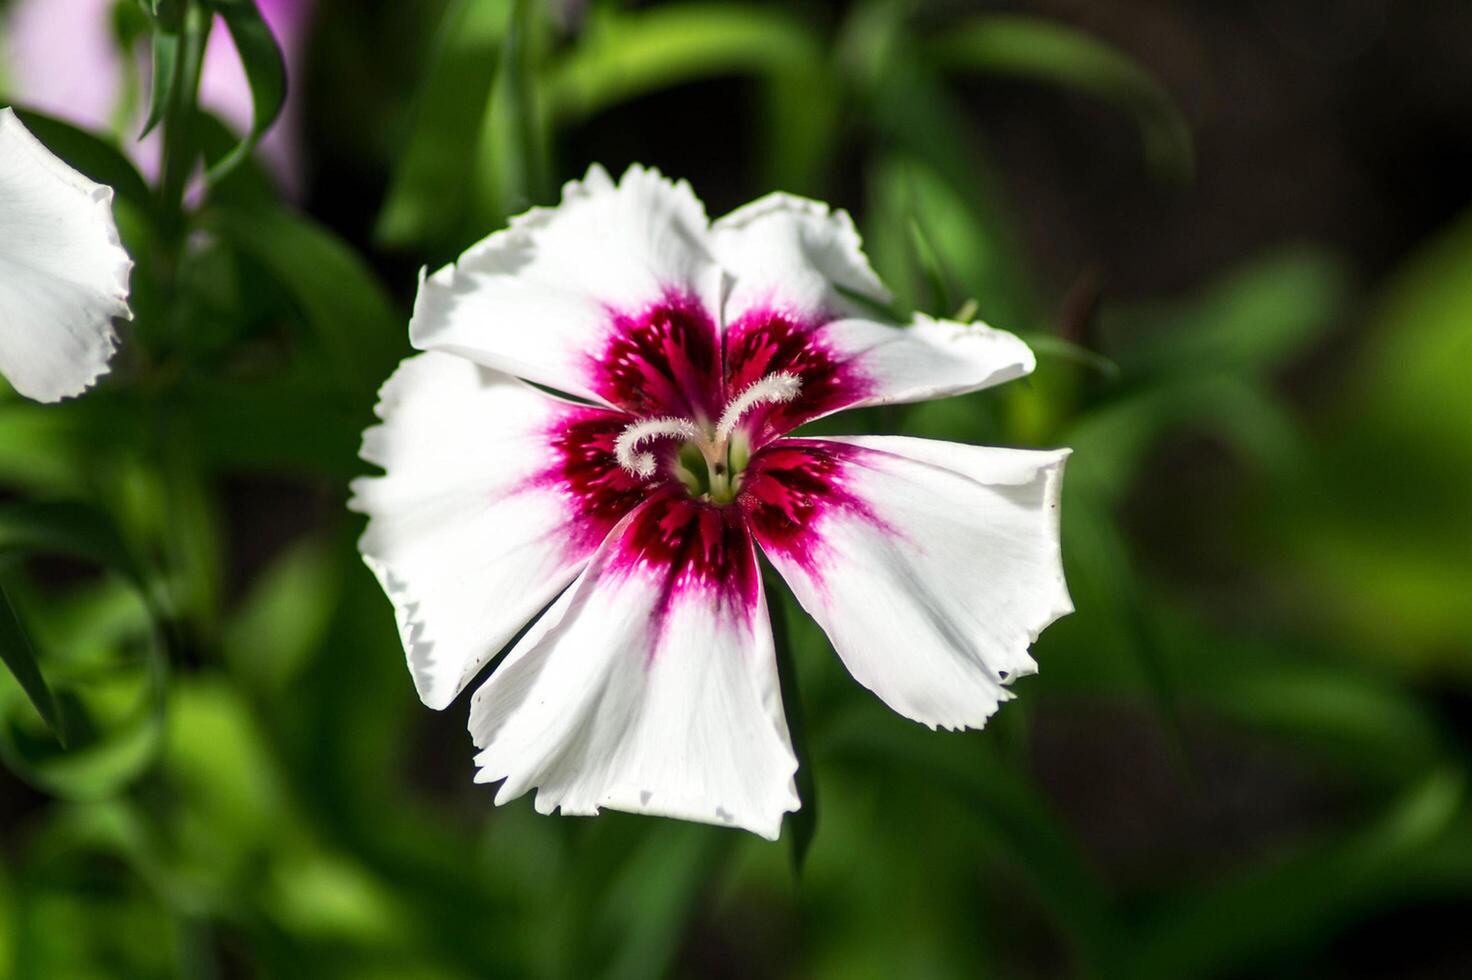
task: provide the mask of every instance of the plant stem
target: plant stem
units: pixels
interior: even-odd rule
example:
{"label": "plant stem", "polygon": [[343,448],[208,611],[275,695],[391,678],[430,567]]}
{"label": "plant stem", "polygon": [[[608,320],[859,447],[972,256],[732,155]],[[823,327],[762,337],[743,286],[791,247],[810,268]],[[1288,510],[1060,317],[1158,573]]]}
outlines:
{"label": "plant stem", "polygon": [[162,215],[172,250],[176,251],[184,229],[184,198],[196,156],[193,137],[198,88],[204,53],[213,18],[198,3],[188,2],[183,17],[184,37],[181,54],[174,64],[175,75],[163,123],[164,141],[159,191]]}

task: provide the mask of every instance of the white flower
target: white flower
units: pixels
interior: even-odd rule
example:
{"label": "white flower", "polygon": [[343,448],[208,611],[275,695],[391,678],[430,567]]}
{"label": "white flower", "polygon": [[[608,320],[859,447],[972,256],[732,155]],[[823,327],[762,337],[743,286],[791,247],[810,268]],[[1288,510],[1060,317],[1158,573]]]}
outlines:
{"label": "white flower", "polygon": [[0,372],[20,394],[48,403],[81,393],[105,372],[115,345],[113,317],[130,318],[127,300],[131,261],[120,243],[111,208],[113,191],[82,176],[49,152],[8,109],[0,109]]}
{"label": "white flower", "polygon": [[[740,826],[774,839],[784,813],[799,807],[756,545],[824,629],[851,674],[899,713],[933,727],[980,727],[1008,696],[1007,682],[1036,669],[1027,647],[1045,626],[1071,609],[1059,558],[1059,487],[1066,452],[993,449],[899,437],[787,438],[796,425],[843,409],[945,397],[1010,380],[1033,370],[1033,353],[1011,333],[920,317],[903,329],[878,322],[855,297],[888,304],[848,216],[811,201],[774,194],[711,224],[688,185],[633,167],[617,185],[597,166],[553,208],[530,211],[421,284],[410,334],[424,353],[405,361],[381,391],[380,424],[366,432],[362,456],[387,474],[355,481],[353,506],[371,517],[359,547],[394,603],[413,678],[425,703],[443,709],[540,610],[550,604],[474,696],[470,724],[481,782],[501,781],[497,804],[537,787],[537,809],[589,815],[604,807]],[[583,400],[556,398],[527,381]]]}

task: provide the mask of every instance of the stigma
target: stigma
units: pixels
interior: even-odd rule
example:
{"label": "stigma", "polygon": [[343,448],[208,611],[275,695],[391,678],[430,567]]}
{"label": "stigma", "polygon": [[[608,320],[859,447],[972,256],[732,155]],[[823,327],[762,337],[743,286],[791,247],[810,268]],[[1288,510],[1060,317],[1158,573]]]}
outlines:
{"label": "stigma", "polygon": [[659,464],[654,452],[640,448],[658,439],[676,439],[699,453],[694,460],[704,459],[707,471],[703,480],[689,471],[683,459],[689,454],[683,452],[677,457],[676,474],[691,492],[720,503],[729,503],[739,488],[741,473],[749,457],[746,439],[733,440],[743,418],[758,406],[788,403],[794,400],[801,390],[800,378],[790,371],[779,371],[767,375],[748,386],[728,402],[714,429],[680,417],[652,417],[634,421],[624,428],[615,441],[615,456],[621,468],[631,475],[647,480],[655,476]]}

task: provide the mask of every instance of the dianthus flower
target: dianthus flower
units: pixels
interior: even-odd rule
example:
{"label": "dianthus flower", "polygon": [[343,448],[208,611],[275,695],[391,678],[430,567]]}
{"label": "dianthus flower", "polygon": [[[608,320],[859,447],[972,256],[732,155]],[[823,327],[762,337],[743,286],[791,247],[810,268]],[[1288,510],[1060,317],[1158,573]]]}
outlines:
{"label": "dianthus flower", "polygon": [[772,839],[798,800],[757,548],[822,627],[850,673],[898,713],[933,727],[980,727],[1008,695],[1007,683],[1036,669],[1027,647],[1045,626],[1071,609],[1059,559],[1059,486],[1066,452],[984,448],[909,437],[793,437],[797,427],[840,410],[934,399],[988,387],[1029,373],[1035,357],[1020,339],[1001,330],[922,317],[895,326],[873,311],[891,300],[866,261],[850,218],[819,203],[777,193],[711,223],[688,185],[635,166],[616,184],[596,166],[552,208],[530,211],[421,283],[409,333],[423,353],[405,361],[381,391],[380,424],[366,432],[362,456],[387,472],[355,482],[354,506],[371,517],[360,550],[394,604],[413,678],[425,704],[443,709],[495,654],[532,623],[473,697],[470,718],[480,782],[500,782],[497,804],[537,788],[537,810],[589,815],[604,807],[738,826]]}

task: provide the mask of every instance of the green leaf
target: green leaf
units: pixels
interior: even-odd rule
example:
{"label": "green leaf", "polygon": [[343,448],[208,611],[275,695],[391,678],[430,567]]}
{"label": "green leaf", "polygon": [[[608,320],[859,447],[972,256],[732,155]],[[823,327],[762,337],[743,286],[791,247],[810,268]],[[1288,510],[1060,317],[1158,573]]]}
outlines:
{"label": "green leaf", "polygon": [[[109,517],[93,507],[71,503],[41,503],[0,507],[0,555],[36,552],[70,557],[99,565],[119,576],[81,590],[81,602],[54,600],[29,604],[36,637],[49,638],[48,681],[53,694],[50,715],[31,699],[39,717],[25,710],[15,697],[0,697],[0,755],[11,770],[47,791],[66,798],[97,799],[113,795],[151,766],[161,742],[165,669],[163,617],[143,575]],[[38,735],[37,721],[67,734],[65,750]]]}
{"label": "green leaf", "polygon": [[89,178],[112,188],[118,197],[137,205],[145,214],[152,214],[153,202],[148,186],[131,161],[111,142],[60,120],[16,105],[13,109],[24,125],[55,154]]}
{"label": "green leaf", "polygon": [[1260,375],[1282,367],[1319,340],[1346,307],[1350,295],[1349,278],[1341,262],[1322,248],[1298,247],[1271,251],[1232,271],[1196,295],[1182,300],[1159,302],[1106,311],[1102,328],[1121,368],[1131,376],[1178,376],[1183,372],[1237,372]]}
{"label": "green leaf", "polygon": [[11,672],[38,713],[64,747],[66,740],[61,725],[61,720],[51,691],[36,662],[34,650],[27,633],[3,588],[0,588],[0,659]]}
{"label": "green leaf", "polygon": [[1128,544],[1089,469],[1069,474],[1062,528],[1066,575],[1082,616],[1106,618],[1123,639],[1138,670],[1143,689],[1165,729],[1177,761],[1186,775],[1194,776],[1185,736],[1176,675],[1169,664],[1147,595],[1143,591]]}
{"label": "green leaf", "polygon": [[807,24],[776,8],[736,3],[678,3],[659,6],[634,14],[612,15],[594,22],[581,41],[551,69],[549,83],[551,102],[557,115],[565,120],[579,119],[651,91],[694,80],[744,72],[807,71],[824,60],[823,46]]}
{"label": "green leaf", "polygon": [[[278,191],[270,178],[256,160],[248,157],[210,186],[210,202],[247,208],[276,206]],[[234,152],[238,144],[238,137],[223,121],[213,114],[202,110],[195,113],[195,136],[207,168],[217,167]]]}
{"label": "green leaf", "polygon": [[518,152],[521,188],[531,202],[546,201],[550,185],[549,175],[546,171],[545,133],[542,128],[542,115],[537,83],[540,74],[535,40],[533,36],[535,8],[530,0],[514,0],[504,45],[503,80],[511,113],[511,126]]}
{"label": "green leaf", "polygon": [[1172,657],[1183,701],[1202,706],[1215,716],[1279,740],[1295,750],[1332,763],[1355,778],[1399,785],[1440,763],[1447,754],[1451,739],[1432,710],[1385,673],[1348,665],[1327,652],[1316,655],[1307,643],[1289,638],[1246,639],[1222,636],[1194,624],[1184,627],[1172,625],[1165,645]]}
{"label": "green leaf", "polygon": [[1135,389],[1086,413],[1063,435],[1061,442],[1074,448],[1075,455],[1070,463],[1070,476],[1074,483],[1088,478],[1112,504],[1125,495],[1149,452],[1167,435],[1182,432],[1208,433],[1223,439],[1250,461],[1270,473],[1281,475],[1292,471],[1303,457],[1304,445],[1299,427],[1286,406],[1264,383],[1227,373],[1171,375],[1160,384]]}
{"label": "green leaf", "polygon": [[610,980],[632,980],[668,974],[671,962],[680,946],[679,937],[698,904],[698,897],[705,882],[715,876],[733,846],[732,835],[705,826],[663,826],[658,834],[648,834],[614,878],[605,901],[600,902],[591,926],[597,935],[613,937],[613,953],[575,975],[597,976]]}
{"label": "green leaf", "polygon": [[210,6],[222,16],[240,57],[252,95],[253,121],[249,131],[233,151],[210,169],[207,178],[210,183],[218,182],[248,156],[255,145],[280,115],[285,103],[287,92],[287,76],[284,58],[275,38],[253,0],[207,0]]}
{"label": "green leaf", "polygon": [[1118,956],[1121,928],[1106,891],[1070,832],[1022,774],[1002,763],[991,749],[987,733],[937,735],[910,723],[883,716],[884,707],[862,701],[824,733],[821,752],[830,765],[879,766],[890,785],[918,784],[941,791],[961,803],[959,811],[984,836],[988,849],[1017,870],[1073,944],[1083,965],[1082,976],[1103,975]]}
{"label": "green leaf", "polygon": [[52,406],[20,399],[0,403],[0,477],[8,487],[40,490],[49,494],[73,494],[86,485],[89,476],[104,465],[110,453],[136,451],[147,442],[147,433],[134,405],[114,391],[91,392],[87,398],[70,400]]}
{"label": "green leaf", "polygon": [[479,129],[497,73],[511,9],[510,0],[456,0],[445,13],[436,46],[417,97],[416,119],[375,227],[375,239],[386,246],[399,247],[439,240],[452,234],[465,221],[468,195],[476,164]]}
{"label": "green leaf", "polygon": [[911,303],[920,306],[930,285],[917,262],[913,222],[918,222],[949,278],[979,304],[983,320],[1007,330],[1036,329],[1040,324],[1030,273],[1018,257],[1025,254],[998,173],[974,135],[969,113],[947,90],[926,53],[905,42],[903,24],[865,18],[853,23],[845,40],[846,61],[864,86],[875,143],[884,148],[868,171],[866,228],[872,255],[881,274]]}
{"label": "green leaf", "polygon": [[341,587],[340,552],[330,551],[321,540],[311,539],[295,546],[266,569],[230,619],[223,637],[223,653],[236,675],[273,696],[281,694],[325,638]]}
{"label": "green leaf", "polygon": [[326,228],[300,215],[276,208],[221,205],[207,209],[200,217],[201,226],[214,231],[266,270],[295,301],[307,326],[337,367],[339,388],[371,391],[385,378],[397,359],[408,353],[405,324],[377,279],[353,250]]}
{"label": "green leaf", "polygon": [[828,185],[834,160],[842,147],[841,130],[845,105],[843,86],[829,58],[825,56],[809,61],[798,61],[772,69],[763,82],[763,96],[765,131],[761,133],[764,185],[810,196],[820,196]]}
{"label": "green leaf", "polygon": [[149,111],[138,137],[140,141],[149,135],[163,120],[168,108],[171,103],[181,45],[181,36],[177,30],[167,30],[159,25],[154,31],[151,44],[151,77]]}
{"label": "green leaf", "polygon": [[1050,357],[1088,367],[1111,381],[1119,377],[1121,370],[1117,362],[1099,353],[1055,335],[1021,330],[1018,334],[1040,357]]}
{"label": "green leaf", "polygon": [[1389,279],[1382,292],[1364,305],[1365,332],[1348,375],[1332,389],[1336,396],[1316,420],[1302,479],[1276,489],[1256,518],[1272,546],[1264,554],[1297,593],[1307,598],[1346,649],[1408,670],[1468,677],[1468,646],[1472,636],[1472,562],[1472,508],[1467,507],[1467,488],[1472,485],[1472,440],[1467,437],[1467,420],[1472,417],[1472,389],[1465,370],[1472,361],[1472,212],[1466,212],[1415,253]]}
{"label": "green leaf", "polygon": [[1077,89],[1121,107],[1135,117],[1141,133],[1148,162],[1163,175],[1182,180],[1192,175],[1194,154],[1190,131],[1173,100],[1152,76],[1120,51],[1093,37],[1063,25],[1027,15],[995,14],[977,16],[950,28],[932,43],[936,57],[948,68],[1047,81]]}
{"label": "green leaf", "polygon": [[182,23],[184,12],[186,5],[186,0],[147,0],[154,18],[159,25],[166,29],[177,30]]}

